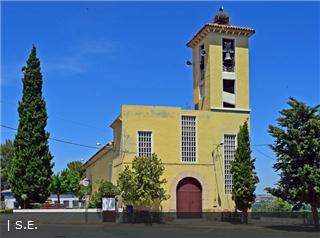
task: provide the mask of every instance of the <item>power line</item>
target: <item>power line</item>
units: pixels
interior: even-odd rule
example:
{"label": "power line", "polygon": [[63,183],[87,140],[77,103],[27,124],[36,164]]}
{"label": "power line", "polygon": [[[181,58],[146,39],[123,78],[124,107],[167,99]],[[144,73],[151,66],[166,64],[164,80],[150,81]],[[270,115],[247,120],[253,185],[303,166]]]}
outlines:
{"label": "power line", "polygon": [[[68,144],[82,147],[94,149],[101,149],[98,147],[87,145],[81,144],[69,141],[65,141],[67,140],[60,139],[49,137],[49,139],[55,141]],[[3,125],[1,124],[0,126],[4,128],[17,131],[17,129],[9,126]]]}
{"label": "power line", "polygon": [[48,138],[51,140],[63,143],[74,145],[88,148],[97,149],[101,149],[98,147],[85,145],[77,143],[72,142],[59,139],[55,138]]}
{"label": "power line", "polygon": [[[102,129],[105,130],[105,128],[102,128],[90,125],[86,123],[76,121],[64,118],[57,115],[51,115],[53,116],[48,116],[51,117],[56,118],[60,120],[65,121],[69,123],[84,127],[91,128],[95,129],[102,133],[105,133],[101,131]],[[0,100],[1,105],[2,104],[6,104],[15,105],[18,103],[16,103],[9,101]]]}
{"label": "power line", "polygon": [[255,148],[254,149],[255,151],[268,158],[273,160],[276,158],[274,158],[259,150]]}
{"label": "power line", "polygon": [[1,128],[2,127],[13,130],[17,131],[17,129],[15,128],[4,125],[1,124]]}
{"label": "power line", "polygon": [[[100,128],[84,123],[68,119],[55,115],[51,116],[61,120],[78,125],[91,128],[99,130],[101,133],[105,133],[100,130],[103,128]],[[16,103],[9,101],[0,100],[0,103],[7,104],[17,105],[16,104]],[[254,144],[250,146],[256,147],[269,146],[270,146],[270,144]]]}
{"label": "power line", "polygon": [[270,146],[272,144],[256,144],[254,145],[250,145],[253,146],[259,147],[262,146]]}
{"label": "power line", "polygon": [[54,117],[61,120],[71,123],[81,126],[82,126],[95,129],[100,131],[101,133],[105,133],[103,132],[101,132],[101,131],[102,128],[94,127],[96,126],[89,125],[85,123],[79,122],[72,120],[63,118],[59,116],[52,116]]}
{"label": "power line", "polygon": [[[62,139],[54,138],[50,137],[49,139],[55,141],[72,145],[74,145],[89,148],[96,149],[100,149],[99,147],[91,146],[77,143],[69,141],[64,140]],[[252,149],[254,150],[266,157],[271,159],[273,160],[275,159],[255,148]],[[3,125],[1,124],[0,126],[4,128],[17,131],[17,129],[9,126]],[[253,146],[268,146],[271,144],[257,144],[255,145],[250,145]],[[122,151],[125,153],[130,153],[132,152],[126,151]],[[131,153],[135,153],[137,152],[133,152]]]}

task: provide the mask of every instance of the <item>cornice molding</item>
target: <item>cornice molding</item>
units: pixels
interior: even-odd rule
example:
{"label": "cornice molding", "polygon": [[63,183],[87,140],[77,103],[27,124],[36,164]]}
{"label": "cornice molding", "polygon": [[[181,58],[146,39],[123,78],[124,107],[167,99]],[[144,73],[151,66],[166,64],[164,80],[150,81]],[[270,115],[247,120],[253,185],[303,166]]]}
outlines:
{"label": "cornice molding", "polygon": [[187,44],[187,46],[193,48],[201,42],[205,36],[206,36],[211,32],[216,32],[222,34],[229,34],[232,36],[244,36],[249,37],[255,33],[255,30],[251,28],[235,26],[223,25],[208,23],[202,27]]}
{"label": "cornice molding", "polygon": [[248,115],[251,111],[251,109],[237,108],[227,108],[215,107],[211,107],[211,111],[224,112],[239,113],[248,113]]}

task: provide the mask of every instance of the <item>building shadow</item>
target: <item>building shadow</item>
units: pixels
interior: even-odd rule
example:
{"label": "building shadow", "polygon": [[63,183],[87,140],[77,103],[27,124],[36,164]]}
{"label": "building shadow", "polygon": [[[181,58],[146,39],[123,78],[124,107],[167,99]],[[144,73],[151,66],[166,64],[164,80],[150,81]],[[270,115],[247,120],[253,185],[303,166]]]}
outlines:
{"label": "building shadow", "polygon": [[308,225],[266,225],[262,226],[262,227],[275,230],[283,231],[300,232],[314,232],[314,233],[318,232],[320,238],[320,229],[310,225],[306,226]]}

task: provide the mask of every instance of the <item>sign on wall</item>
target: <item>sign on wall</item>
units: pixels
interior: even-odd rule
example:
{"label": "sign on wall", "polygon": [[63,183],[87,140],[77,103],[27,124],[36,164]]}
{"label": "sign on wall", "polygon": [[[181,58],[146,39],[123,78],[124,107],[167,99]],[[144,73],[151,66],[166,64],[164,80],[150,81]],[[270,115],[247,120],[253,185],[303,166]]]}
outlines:
{"label": "sign on wall", "polygon": [[115,204],[116,206],[115,202],[115,198],[113,197],[109,197],[107,198],[102,198],[102,210],[105,211],[115,211],[116,209]]}

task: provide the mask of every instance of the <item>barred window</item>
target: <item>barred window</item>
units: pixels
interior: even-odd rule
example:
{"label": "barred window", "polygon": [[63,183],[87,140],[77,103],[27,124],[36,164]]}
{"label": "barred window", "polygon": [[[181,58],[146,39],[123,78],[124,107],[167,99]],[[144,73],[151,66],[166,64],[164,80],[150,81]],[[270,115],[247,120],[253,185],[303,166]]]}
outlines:
{"label": "barred window", "polygon": [[196,117],[194,116],[182,116],[181,119],[181,151],[182,161],[185,162],[196,162],[197,158],[196,136]]}
{"label": "barred window", "polygon": [[138,156],[141,157],[151,156],[152,152],[152,132],[148,131],[139,131],[138,134],[138,140],[137,147],[138,145],[137,151]]}
{"label": "barred window", "polygon": [[236,136],[234,135],[224,135],[224,166],[225,186],[225,193],[227,194],[231,194],[232,192],[232,188],[233,184],[231,170],[231,161],[235,160],[234,159],[235,150],[236,146]]}

